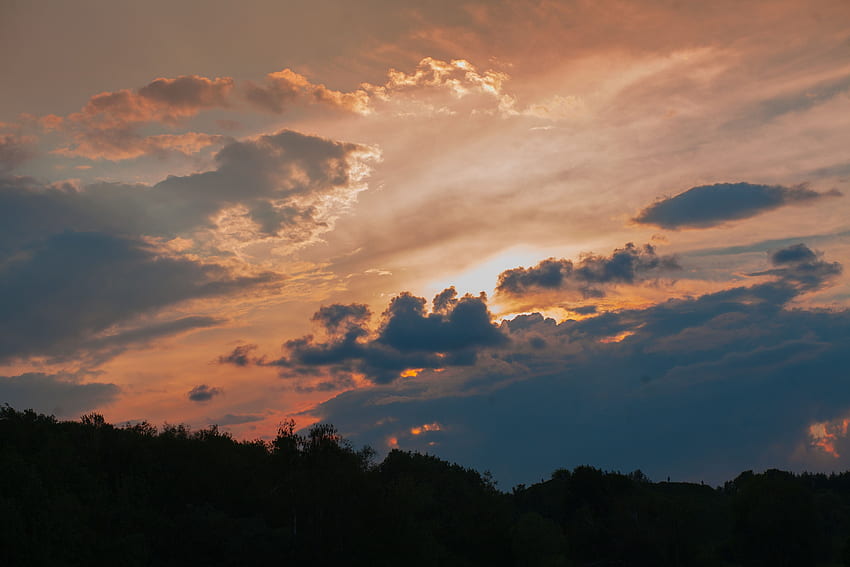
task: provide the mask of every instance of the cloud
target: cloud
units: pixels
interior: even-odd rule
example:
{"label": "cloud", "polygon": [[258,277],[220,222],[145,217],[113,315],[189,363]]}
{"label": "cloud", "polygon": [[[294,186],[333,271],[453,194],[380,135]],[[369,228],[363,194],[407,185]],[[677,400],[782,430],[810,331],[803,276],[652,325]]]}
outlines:
{"label": "cloud", "polygon": [[324,84],[313,84],[306,77],[287,68],[281,71],[268,74],[263,85],[258,85],[252,82],[246,82],[244,89],[244,96],[252,104],[262,109],[277,113],[283,112],[288,105],[302,102],[320,104],[360,114],[366,114],[370,113],[369,100],[369,94],[361,89],[351,92],[342,92],[329,89]]}
{"label": "cloud", "polygon": [[[359,88],[347,92],[330,89],[323,84],[311,82],[307,77],[288,68],[268,74],[261,83],[246,81],[239,83],[229,77],[210,78],[196,75],[185,75],[174,78],[159,78],[140,88],[105,92],[92,96],[81,110],[66,116],[46,115],[38,118],[29,116],[27,121],[47,132],[62,133],[67,139],[51,153],[69,157],[117,161],[152,155],[162,157],[172,153],[191,155],[209,147],[227,143],[231,138],[219,134],[191,131],[174,133],[155,130],[183,128],[188,120],[202,111],[219,108],[235,108],[242,111],[246,105],[269,112],[281,113],[291,106],[317,105],[362,115],[385,111],[396,116],[454,114],[457,100],[479,95],[472,103],[471,112],[483,111],[508,116],[527,114],[538,116],[571,113],[576,104],[572,99],[557,97],[530,110],[517,111],[515,98],[502,90],[509,77],[505,72],[491,70],[480,71],[467,60],[459,59],[448,61],[426,57],[409,73],[390,68],[385,82],[380,84],[362,83]],[[238,123],[226,119],[215,122],[224,130],[233,130]]]}
{"label": "cloud", "polygon": [[457,294],[452,287],[435,296],[433,303],[434,311],[427,314],[425,307],[426,303],[425,299],[405,293],[393,298],[384,315],[384,323],[376,340],[399,351],[419,352],[438,352],[443,353],[481,347],[496,346],[505,342],[505,338],[491,323],[491,317],[486,304],[486,296],[482,295],[478,297],[467,295],[459,299],[455,299]]}
{"label": "cloud", "polygon": [[173,152],[189,155],[211,146],[228,143],[229,137],[205,132],[149,133],[147,125],[156,124],[171,128],[183,125],[186,120],[205,110],[230,107],[239,101],[268,112],[280,113],[292,105],[315,104],[363,115],[374,113],[376,103],[384,104],[407,91],[427,89],[450,93],[456,100],[471,94],[483,94],[495,99],[506,112],[514,103],[513,97],[502,93],[502,85],[509,77],[504,73],[491,70],[481,71],[465,60],[444,61],[428,57],[421,60],[412,74],[390,69],[386,83],[378,85],[365,84],[350,92],[337,91],[311,81],[305,76],[287,68],[267,75],[262,83],[247,81],[239,85],[230,77],[209,78],[196,75],[186,75],[173,78],[159,78],[141,88],[104,92],[91,97],[80,111],[66,116],[48,115],[35,120],[44,130],[62,133],[69,137],[70,143],[53,151],[59,155],[118,161],[149,155],[164,155]]}
{"label": "cloud", "polygon": [[[451,101],[427,102],[425,92],[449,94],[454,101],[472,95],[485,95],[491,102],[496,101],[498,110],[506,114],[519,114],[513,108],[515,101],[513,97],[503,92],[503,85],[509,78],[506,73],[493,70],[480,71],[467,60],[459,59],[449,61],[426,57],[419,61],[414,70],[409,73],[392,68],[388,71],[386,81],[381,84],[364,83],[357,89],[349,92],[335,91],[322,84],[311,83],[305,76],[289,69],[268,74],[263,84],[245,83],[242,94],[250,104],[267,111],[281,113],[290,105],[308,103],[319,104],[359,114],[366,115],[391,109],[397,115],[414,115],[420,113],[451,113]],[[394,103],[402,104],[401,108],[395,108]],[[411,99],[410,94],[418,95]]]}
{"label": "cloud", "polygon": [[[362,375],[375,383],[389,383],[407,373],[414,375],[422,369],[473,364],[479,350],[502,345],[508,340],[491,321],[492,317],[487,308],[485,296],[476,297],[467,295],[458,299],[454,288],[449,288],[434,297],[432,312],[426,311],[426,299],[405,292],[392,299],[383,316],[379,328],[373,332],[368,329],[370,314],[365,305],[332,305],[321,308],[312,319],[320,325],[324,339],[310,335],[284,343],[287,356],[271,361],[261,358],[253,359],[254,363],[281,367],[284,376],[316,376],[321,370],[331,373],[335,380],[320,384],[325,390],[336,382],[349,384],[353,375]],[[242,359],[232,353],[218,360],[241,365]]]}
{"label": "cloud", "polygon": [[217,418],[209,419],[210,423],[222,426],[238,425],[248,423],[256,422],[264,420],[266,416],[253,414],[231,414],[229,413]]}
{"label": "cloud", "polygon": [[[279,282],[281,276],[224,258],[225,254],[258,241],[270,242],[282,248],[305,246],[327,231],[363,188],[364,162],[373,155],[367,147],[286,131],[228,144],[216,156],[216,170],[180,177],[172,176],[155,185],[95,184],[80,187],[69,184],[44,185],[24,177],[0,177],[0,316],[0,359],[45,355],[62,358],[87,349],[119,351],[123,345],[143,342],[143,338],[209,325],[211,321],[187,318],[146,327],[136,321],[184,300],[225,295]],[[188,254],[168,247],[168,239],[188,236]]]}
{"label": "cloud", "polygon": [[274,281],[275,275],[235,276],[221,265],[197,263],[188,259],[164,256],[155,248],[137,240],[90,232],[63,232],[20,248],[15,255],[7,256],[0,267],[0,360],[38,355],[63,356],[73,354],[79,349],[112,347],[120,341],[132,342],[209,324],[209,320],[186,319],[118,334],[102,334],[139,316],[188,299],[227,294]]}
{"label": "cloud", "polygon": [[376,154],[368,147],[283,130],[278,133],[230,143],[215,155],[215,170],[184,176],[172,176],[152,186],[103,183],[77,187],[68,184],[44,186],[26,178],[0,179],[0,244],[22,243],[67,229],[125,234],[170,237],[225,226],[232,241],[279,238],[292,242],[307,242],[331,228],[334,220],[365,187],[363,180],[368,172],[367,164]]}
{"label": "cloud", "polygon": [[[35,155],[35,140],[31,137],[25,136],[15,133],[5,133],[0,132],[0,175],[9,172],[30,159]],[[0,123],[0,127],[4,126]]]}
{"label": "cloud", "polygon": [[[630,309],[558,323],[539,314],[523,315],[502,323],[501,330],[510,340],[480,356],[474,365],[342,393],[309,412],[314,416],[334,423],[354,441],[384,448],[391,437],[404,449],[429,450],[428,440],[404,434],[422,423],[441,423],[440,451],[443,457],[493,472],[503,486],[531,481],[557,468],[590,462],[603,468],[623,470],[643,469],[652,477],[721,482],[745,468],[781,468],[831,470],[848,466],[850,460],[839,460],[819,448],[827,434],[813,435],[812,424],[833,423],[850,415],[850,388],[845,377],[850,358],[850,315],[849,311],[806,310],[788,307],[795,298],[836,279],[835,265],[798,246],[774,251],[767,259],[776,267],[790,271],[769,273],[765,281],[690,298],[670,300],[646,308]],[[814,273],[810,281],[799,275]]]}
{"label": "cloud", "polygon": [[638,223],[654,225],[665,229],[696,228],[707,228],[731,221],[752,217],[758,214],[787,205],[807,203],[826,197],[839,196],[839,192],[835,190],[820,194],[803,186],[791,187],[761,185],[740,182],[738,183],[723,183],[695,187],[672,197],[662,199],[640,211],[633,220]]}
{"label": "cloud", "polygon": [[[177,77],[173,79],[159,78],[137,90],[137,102],[129,106],[145,108],[149,117],[143,119],[149,121],[151,116],[162,122],[174,122],[185,116],[190,116],[202,109],[227,106],[230,93],[234,86],[234,81],[230,78],[219,78],[211,79],[195,75]],[[115,109],[114,105],[108,104],[105,107]],[[101,113],[104,107],[100,105],[97,109]],[[96,100],[92,99],[86,109]],[[108,97],[115,93],[109,93]]]}
{"label": "cloud", "polygon": [[[158,339],[192,331],[226,324],[227,319],[205,316],[187,316],[174,319],[126,327],[122,325],[110,330],[115,332],[100,333],[96,338],[86,340],[79,346],[86,351],[87,363],[94,365],[112,358],[132,347],[136,348],[148,345]],[[59,360],[81,356],[80,348],[76,348],[73,352],[63,354],[53,353],[52,357]]]}
{"label": "cloud", "polygon": [[231,78],[208,78],[195,75],[188,75],[175,78],[159,78],[136,90],[127,89],[101,93],[92,97],[79,112],[62,117],[52,115],[42,118],[41,123],[49,130],[56,130],[66,133],[73,141],[72,145],[56,150],[59,154],[97,159],[124,160],[147,154],[174,151],[190,154],[210,145],[222,142],[224,137],[194,132],[178,134],[144,135],[139,128],[145,124],[158,123],[173,126],[203,110],[228,106],[230,95],[235,83]]}
{"label": "cloud", "polygon": [[57,149],[54,153],[70,157],[83,157],[91,159],[105,159],[114,161],[131,159],[146,155],[163,156],[170,152],[175,152],[187,155],[194,154],[207,147],[223,143],[229,138],[225,136],[193,132],[177,134],[142,135],[132,130],[111,130],[77,135],[73,146]]}
{"label": "cloud", "polygon": [[223,393],[223,390],[217,387],[211,387],[205,384],[201,384],[192,388],[187,394],[188,399],[192,401],[201,403],[209,401],[214,397]]}
{"label": "cloud", "polygon": [[520,295],[531,292],[545,290],[567,290],[578,291],[585,297],[600,297],[605,295],[604,287],[608,285],[623,284],[633,284],[643,280],[651,274],[658,276],[681,269],[675,256],[657,256],[654,246],[647,244],[640,248],[629,242],[623,248],[615,249],[610,257],[591,255],[584,255],[576,264],[572,260],[551,258],[542,261],[535,266],[528,268],[520,267],[507,270],[498,275],[497,292],[513,295]]}
{"label": "cloud", "polygon": [[334,335],[344,334],[364,328],[371,316],[369,308],[364,304],[352,304],[348,305],[334,304],[327,306],[322,306],[312,317],[312,321],[318,324],[326,330],[329,334]]}
{"label": "cloud", "polygon": [[382,97],[388,97],[392,92],[421,87],[430,87],[447,88],[458,96],[463,96],[473,90],[499,96],[504,82],[508,80],[508,74],[492,70],[479,72],[476,67],[467,60],[461,59],[446,61],[430,57],[426,57],[419,61],[413,73],[407,73],[394,69],[389,69],[387,82],[380,86],[369,86],[370,90]]}
{"label": "cloud", "polygon": [[775,265],[792,264],[790,265],[810,264],[817,261],[817,255],[803,243],[799,243],[776,251],[770,255],[771,262]]}
{"label": "cloud", "polygon": [[226,106],[229,94],[235,84],[232,78],[221,78],[211,79],[195,75],[172,78],[159,78],[145,86],[134,91],[127,89],[118,91],[101,93],[92,97],[79,113],[70,115],[67,120],[74,123],[81,123],[101,129],[120,128],[132,123],[153,122],[173,123],[187,117],[193,116],[203,109]]}
{"label": "cloud", "polygon": [[837,262],[828,262],[821,260],[817,254],[806,246],[800,243],[776,251],[770,254],[770,261],[776,268],[749,274],[753,276],[760,276],[764,275],[777,276],[783,281],[795,284],[802,290],[808,291],[818,289],[828,280],[842,272],[842,266]]}
{"label": "cloud", "polygon": [[0,376],[0,403],[5,403],[19,410],[29,409],[62,417],[76,417],[82,413],[101,407],[114,401],[121,391],[116,384],[95,382],[91,383],[83,383],[68,375],[36,373],[27,373],[15,376]]}
{"label": "cloud", "polygon": [[802,113],[824,104],[850,92],[850,78],[843,71],[838,77],[834,77],[824,80],[818,80],[818,75],[814,73],[814,80],[802,86],[797,84],[788,92],[787,87],[775,95],[757,101],[742,110],[739,116],[724,125],[724,128],[749,129],[760,126],[765,123],[793,113]]}
{"label": "cloud", "polygon": [[[507,73],[491,69],[481,71],[466,59],[443,60],[431,57],[425,57],[419,61],[413,72],[409,73],[392,68],[388,72],[386,81],[379,85],[365,83],[360,87],[370,95],[372,105],[380,111],[390,110],[399,116],[446,114],[450,115],[457,112],[454,108],[459,100],[472,98],[474,105],[470,112],[498,113],[504,116],[511,116],[521,113],[515,110],[516,99],[504,91],[504,85],[510,78]],[[446,93],[452,98],[443,98]]]}
{"label": "cloud", "polygon": [[235,347],[228,355],[223,355],[218,357],[218,362],[222,364],[233,364],[237,366],[244,367],[252,363],[251,352],[257,349],[257,345],[253,344],[248,344]]}

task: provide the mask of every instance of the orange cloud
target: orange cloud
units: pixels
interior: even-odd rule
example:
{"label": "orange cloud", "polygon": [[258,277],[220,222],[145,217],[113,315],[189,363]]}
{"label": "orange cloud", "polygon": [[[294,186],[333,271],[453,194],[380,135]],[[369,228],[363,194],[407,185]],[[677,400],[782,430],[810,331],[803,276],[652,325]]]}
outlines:
{"label": "orange cloud", "polygon": [[69,135],[73,144],[54,151],[60,155],[84,157],[92,159],[125,160],[145,155],[174,151],[185,154],[195,153],[203,148],[224,141],[222,136],[191,132],[176,135],[166,134],[147,136],[138,132],[139,126],[150,123],[159,123],[173,126],[205,109],[228,106],[230,93],[234,86],[233,78],[212,79],[195,75],[174,78],[159,78],[136,90],[125,89],[97,94],[91,98],[79,112],[63,117],[52,115],[42,117],[38,121],[42,128],[48,131],[58,131]]}
{"label": "orange cloud", "polygon": [[420,426],[414,427],[410,429],[410,434],[416,436],[420,435],[427,432],[438,431],[442,431],[442,426],[438,422],[434,422],[429,424],[424,424]]}
{"label": "orange cloud", "polygon": [[[320,104],[366,116],[374,112],[376,104],[389,102],[402,93],[427,89],[448,92],[457,100],[471,94],[485,95],[497,99],[499,110],[506,114],[516,113],[513,109],[516,100],[503,92],[503,85],[510,77],[505,73],[493,70],[480,71],[467,60],[459,59],[448,61],[427,57],[421,60],[413,71],[409,73],[393,69],[388,70],[387,81],[379,85],[364,83],[356,90],[345,92],[330,89],[323,84],[313,83],[306,77],[288,68],[267,75],[264,83],[259,85],[249,81],[245,85],[243,96],[252,104],[265,110],[277,113],[283,112],[287,105],[302,102]],[[411,109],[406,106],[405,113],[411,113]]]}
{"label": "orange cloud", "polygon": [[127,89],[111,92],[104,92],[92,97],[80,112],[67,116],[66,122],[82,125],[87,128],[102,129],[110,129],[123,128],[130,124],[146,122],[158,122],[173,124],[181,119],[193,116],[203,109],[227,106],[229,94],[235,84],[232,78],[210,78],[194,75],[172,78],[159,78],[145,86],[134,91]]}
{"label": "orange cloud", "polygon": [[850,419],[846,418],[835,420],[835,421],[814,423],[809,428],[810,442],[812,446],[817,448],[837,459],[841,456],[836,446],[836,444],[841,440],[846,438],[848,433],[848,427],[850,427]]}
{"label": "orange cloud", "polygon": [[283,112],[287,103],[303,100],[312,103],[322,104],[360,114],[368,114],[370,110],[368,93],[361,89],[350,92],[343,92],[330,89],[324,85],[311,83],[305,76],[287,68],[280,71],[268,74],[264,85],[257,85],[251,82],[246,83],[244,95],[247,100],[258,107],[277,113]]}
{"label": "orange cloud", "polygon": [[91,159],[124,160],[142,156],[176,152],[187,155],[196,153],[204,148],[224,142],[228,137],[195,132],[189,132],[175,135],[167,134],[148,136],[142,136],[132,131],[120,130],[111,131],[84,132],[75,136],[75,144],[71,147],[60,148],[53,153],[70,157],[83,157]]}
{"label": "orange cloud", "polygon": [[624,331],[624,332],[614,335],[598,339],[598,342],[606,344],[614,343],[618,343],[631,336],[635,334],[633,331]]}
{"label": "orange cloud", "polygon": [[[500,71],[492,70],[479,71],[473,64],[463,58],[447,61],[425,56],[417,65],[413,72],[409,73],[390,68],[387,80],[383,85],[362,84],[362,88],[367,91],[373,100],[387,103],[406,92],[420,92],[425,89],[449,92],[455,100],[475,94],[484,95],[491,100],[496,100],[498,111],[505,115],[514,113],[515,98],[503,91],[503,86],[510,78],[508,74]],[[444,113],[453,113],[446,107],[439,107],[431,110]]]}

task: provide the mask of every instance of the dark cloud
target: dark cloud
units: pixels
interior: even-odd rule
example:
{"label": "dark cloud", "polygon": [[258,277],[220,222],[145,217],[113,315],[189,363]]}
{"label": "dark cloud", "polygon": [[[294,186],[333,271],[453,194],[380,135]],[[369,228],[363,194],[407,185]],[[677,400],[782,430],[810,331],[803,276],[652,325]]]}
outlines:
{"label": "dark cloud", "polygon": [[[288,356],[276,360],[254,359],[255,363],[281,367],[284,375],[315,376],[320,368],[336,376],[324,389],[334,388],[340,382],[350,381],[351,374],[360,374],[377,383],[388,383],[398,378],[405,371],[409,370],[474,364],[479,350],[504,345],[508,339],[492,322],[484,294],[478,297],[468,295],[457,299],[454,287],[435,296],[432,312],[426,311],[426,299],[403,293],[392,299],[382,318],[381,326],[373,333],[369,328],[369,310],[364,304],[323,306],[312,318],[322,326],[327,339],[322,340],[310,335],[284,343]],[[230,360],[232,353],[219,360],[239,364],[241,359]]]}
{"label": "dark cloud", "polygon": [[642,210],[633,220],[638,223],[654,225],[665,229],[698,228],[712,227],[729,221],[752,217],[758,214],[787,205],[811,202],[824,197],[841,195],[837,190],[819,193],[803,186],[791,187],[761,185],[741,182],[737,183],[723,183],[694,187],[680,194],[660,200]]}
{"label": "dark cloud", "polygon": [[787,264],[792,264],[811,263],[817,261],[817,255],[804,244],[800,243],[776,251],[772,253],[770,258],[772,263],[776,265]]}
{"label": "dark cloud", "polygon": [[120,392],[118,385],[107,383],[86,383],[67,375],[52,375],[40,373],[29,373],[16,376],[0,376],[0,403],[5,403],[19,410],[30,409],[60,417],[76,417],[82,413],[101,407],[114,401]]}
{"label": "dark cloud", "polygon": [[210,400],[214,397],[223,393],[222,389],[215,387],[211,387],[205,384],[201,384],[191,389],[187,394],[188,399],[194,402],[206,402]]}
{"label": "dark cloud", "polygon": [[610,257],[591,255],[584,256],[576,263],[567,259],[547,259],[530,268],[523,267],[506,270],[499,275],[497,292],[518,295],[530,292],[544,290],[571,290],[578,291],[586,297],[600,297],[605,295],[604,286],[614,284],[633,284],[653,274],[657,276],[681,269],[675,257],[657,255],[653,246],[649,244],[639,247],[629,242],[623,248],[615,249]]}
{"label": "dark cloud", "polygon": [[270,274],[237,278],[221,266],[200,264],[187,259],[167,257],[140,241],[99,233],[63,232],[19,249],[15,255],[7,256],[0,264],[0,359],[44,355],[62,356],[75,353],[77,349],[114,347],[120,338],[128,342],[138,342],[155,336],[208,325],[212,322],[205,319],[185,319],[128,331],[123,337],[98,335],[114,326],[184,300],[230,293],[273,281],[276,277]]}
{"label": "dark cloud", "polygon": [[[406,293],[393,298],[384,315],[384,322],[376,341],[402,352],[435,352],[446,353],[482,347],[496,346],[504,343],[505,338],[491,322],[491,316],[487,308],[485,295],[475,297],[468,295],[452,303],[445,300],[445,291],[435,298],[434,307],[440,309],[430,313],[425,312],[426,300]],[[452,296],[453,288],[449,288]]]}
{"label": "dark cloud", "polygon": [[265,419],[265,416],[253,414],[232,414],[228,413],[220,417],[209,420],[211,424],[222,426],[236,425],[261,421]]}
{"label": "dark cloud", "polygon": [[362,161],[368,149],[362,146],[315,137],[284,130],[275,134],[229,144],[216,154],[216,170],[181,177],[171,176],[156,185],[95,184],[79,188],[70,185],[44,186],[26,178],[0,179],[0,245],[10,246],[63,230],[95,231],[126,235],[144,235],[169,237],[215,227],[214,219],[227,210],[242,207],[245,218],[256,226],[256,233],[249,238],[280,237],[295,242],[303,242],[326,230],[339,211],[328,209],[327,200],[332,196],[344,202],[360,189],[352,172]]}
{"label": "dark cloud", "polygon": [[756,277],[764,275],[777,276],[783,281],[793,284],[806,291],[817,289],[832,277],[842,273],[842,265],[836,262],[828,262],[821,260],[816,253],[803,244],[798,244],[775,251],[770,256],[771,263],[779,267],[751,274]]}
{"label": "dark cloud", "polygon": [[[441,423],[440,454],[446,458],[493,472],[503,487],[535,480],[557,468],[590,462],[603,468],[621,470],[643,469],[652,477],[721,482],[745,468],[840,469],[850,465],[850,453],[837,460],[815,448],[811,424],[844,418],[850,413],[850,384],[845,377],[850,363],[850,311],[805,310],[788,306],[793,299],[836,278],[836,269],[811,269],[813,265],[835,266],[797,247],[776,250],[768,259],[789,272],[769,273],[770,280],[691,298],[670,300],[647,308],[610,312],[578,321],[556,322],[539,314],[522,315],[501,324],[511,341],[482,355],[473,367],[447,369],[440,378],[416,379],[342,393],[310,412],[352,433],[352,441],[382,447],[390,436],[404,441],[402,448],[429,451],[428,436],[402,436],[413,427],[432,422]],[[441,380],[438,393],[428,387],[433,380]],[[819,284],[798,275],[813,272]]]}
{"label": "dark cloud", "polygon": [[[328,229],[339,211],[326,203],[350,200],[360,188],[353,170],[361,160],[364,147],[286,131],[228,145],[216,155],[216,170],[182,177],[173,176],[155,185],[96,184],[79,188],[68,184],[44,185],[25,177],[0,177],[0,359],[38,355],[64,356],[87,347],[117,348],[118,338],[139,342],[147,335],[209,325],[210,321],[187,319],[144,329],[132,320],[184,300],[228,294],[280,280],[276,274],[255,272],[237,275],[222,266],[158,248],[153,238],[188,236],[205,240],[217,227],[215,218],[238,208],[250,228],[237,232],[238,244],[254,239],[277,238],[294,245],[307,242]],[[164,84],[160,97],[183,97]],[[115,325],[132,327],[112,329],[108,337],[98,336]],[[219,253],[214,239],[209,252]],[[185,94],[188,105],[197,95]]]}
{"label": "dark cloud", "polygon": [[364,304],[352,304],[348,305],[335,304],[328,306],[323,306],[312,316],[312,320],[324,327],[326,331],[332,334],[336,334],[342,332],[347,332],[353,329],[361,329],[368,323],[371,313],[368,307]]}
{"label": "dark cloud", "polygon": [[435,296],[432,301],[433,311],[436,313],[446,313],[455,307],[458,301],[457,297],[457,293],[454,287],[451,287],[444,290]]}
{"label": "dark cloud", "polygon": [[253,344],[247,344],[235,347],[229,354],[218,357],[218,362],[222,364],[233,364],[237,366],[244,367],[252,363],[251,352],[257,349],[257,345]]}
{"label": "dark cloud", "polygon": [[570,307],[569,310],[579,314],[583,314],[588,315],[597,313],[598,309],[596,305],[588,305],[584,306],[578,306]]}

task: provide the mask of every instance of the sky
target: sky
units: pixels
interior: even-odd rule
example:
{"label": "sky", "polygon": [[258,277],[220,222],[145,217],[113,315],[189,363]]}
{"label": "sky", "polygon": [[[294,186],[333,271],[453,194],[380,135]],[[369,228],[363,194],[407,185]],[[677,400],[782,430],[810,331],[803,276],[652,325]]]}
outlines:
{"label": "sky", "polygon": [[1,0],[0,10],[0,271],[0,402],[72,419],[95,411],[114,423],[217,425],[240,439],[272,439],[285,419],[305,428],[319,421],[333,423],[355,446],[427,452],[494,475],[500,488],[538,481],[558,468],[587,464],[609,470],[641,470],[651,478],[720,483],[747,469],[830,471],[850,468],[850,238],[850,5],[843,1],[476,1],[318,0],[308,3],[151,0],[147,2]]}

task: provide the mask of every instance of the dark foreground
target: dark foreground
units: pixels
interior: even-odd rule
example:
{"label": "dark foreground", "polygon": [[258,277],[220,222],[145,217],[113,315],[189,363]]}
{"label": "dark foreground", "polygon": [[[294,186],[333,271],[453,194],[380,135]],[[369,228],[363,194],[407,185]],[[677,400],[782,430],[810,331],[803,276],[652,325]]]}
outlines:
{"label": "dark foreground", "polygon": [[273,442],[238,442],[214,428],[192,432],[181,426],[166,426],[159,430],[148,424],[114,428],[97,415],[85,416],[81,422],[63,422],[30,411],[20,412],[0,407],[0,553],[3,565],[100,566],[249,566],[254,565],[473,566],[779,566],[850,565],[850,475],[798,475],[772,470],[762,474],[744,473],[720,488],[681,483],[652,483],[638,471],[625,475],[584,467],[553,472],[551,480],[503,494],[485,475],[427,455],[393,451],[379,464],[370,449],[355,451],[329,425],[316,426],[304,437],[286,425]]}

